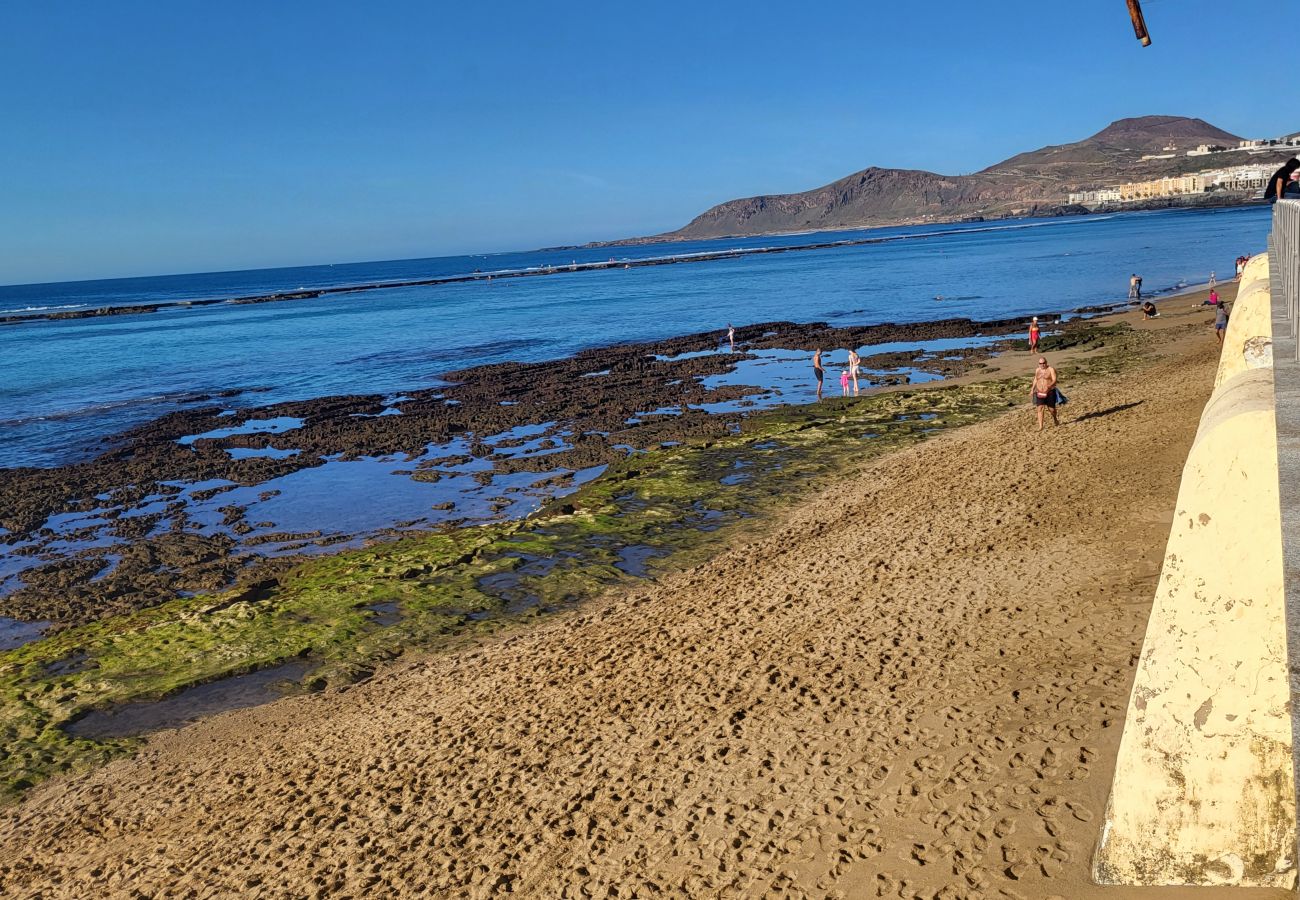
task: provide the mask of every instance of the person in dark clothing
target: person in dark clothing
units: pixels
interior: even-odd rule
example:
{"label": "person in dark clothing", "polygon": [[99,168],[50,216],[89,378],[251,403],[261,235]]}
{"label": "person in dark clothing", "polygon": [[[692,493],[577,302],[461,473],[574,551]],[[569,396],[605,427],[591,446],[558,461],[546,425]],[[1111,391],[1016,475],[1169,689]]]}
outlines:
{"label": "person in dark clothing", "polygon": [[1293,157],[1289,160],[1270,177],[1265,188],[1264,198],[1270,202],[1274,202],[1288,194],[1295,196],[1300,196],[1300,186],[1292,182],[1292,176],[1300,167],[1300,158]]}

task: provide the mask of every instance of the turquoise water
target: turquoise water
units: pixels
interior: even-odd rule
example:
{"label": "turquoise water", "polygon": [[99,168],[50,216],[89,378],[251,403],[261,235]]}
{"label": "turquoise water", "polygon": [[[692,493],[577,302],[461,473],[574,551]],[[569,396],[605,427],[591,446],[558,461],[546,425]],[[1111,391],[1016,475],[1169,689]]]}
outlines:
{"label": "turquoise water", "polygon": [[274,303],[165,310],[147,315],[59,321],[35,321],[0,327],[0,466],[55,465],[87,456],[104,437],[169,411],[191,396],[237,389],[250,392],[225,402],[234,407],[347,393],[393,393],[435,385],[450,371],[481,363],[556,358],[593,346],[653,339],[761,321],[827,321],[838,325],[920,321],[957,316],[987,318],[1070,309],[1124,298],[1130,272],[1142,273],[1147,292],[1157,294],[1232,273],[1235,256],[1262,250],[1270,221],[1265,207],[1203,211],[1176,211],[699,242],[631,248],[563,250],[0,288],[0,316],[29,311],[261,294],[285,290],[591,262],[869,237],[907,238],[891,242],[640,268],[566,272],[538,277],[380,290]]}

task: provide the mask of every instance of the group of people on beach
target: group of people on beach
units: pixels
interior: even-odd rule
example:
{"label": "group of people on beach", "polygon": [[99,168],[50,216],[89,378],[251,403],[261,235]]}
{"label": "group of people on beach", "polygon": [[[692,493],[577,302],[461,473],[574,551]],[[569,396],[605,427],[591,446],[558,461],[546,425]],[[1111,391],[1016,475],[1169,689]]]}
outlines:
{"label": "group of people on beach", "polygon": [[[1069,401],[1057,386],[1058,376],[1056,370],[1048,364],[1046,358],[1040,355],[1031,388],[1031,400],[1037,414],[1038,431],[1043,429],[1045,412],[1050,411],[1054,426],[1059,424],[1056,408]],[[1041,330],[1038,317],[1033,315],[1028,330],[1028,346],[1031,353],[1037,353],[1041,340]]]}
{"label": "group of people on beach", "polygon": [[[1043,356],[1039,356],[1031,384],[1031,401],[1036,414],[1038,432],[1044,429],[1046,416],[1049,412],[1054,426],[1060,424],[1056,408],[1068,402],[1068,398],[1060,391],[1058,371]],[[858,396],[860,392],[859,378],[861,358],[855,349],[848,348],[847,360],[839,375],[842,397]],[[1217,290],[1217,277],[1212,271],[1209,277],[1209,297],[1201,304],[1213,307],[1216,313],[1214,326],[1217,340],[1222,344],[1229,316],[1226,301],[1222,300]],[[818,400],[823,399],[826,363],[823,349],[815,349],[812,362]],[[1037,353],[1042,339],[1042,330],[1037,316],[1033,316],[1028,327],[1028,348],[1030,353]],[[1142,277],[1134,272],[1130,278],[1129,297],[1135,300],[1141,300]],[[1158,317],[1159,313],[1151,300],[1140,302],[1141,312],[1146,319]],[[729,323],[726,336],[731,349],[735,350],[735,330]],[[1237,258],[1236,269],[1239,277],[1250,256]]]}
{"label": "group of people on beach", "polygon": [[[1043,357],[1039,355],[1031,386],[1032,404],[1036,412],[1038,430],[1043,431],[1046,413],[1050,412],[1053,425],[1059,425],[1057,407],[1069,401],[1059,388],[1057,370]],[[1227,302],[1218,294],[1216,273],[1212,271],[1209,277],[1209,296],[1201,305],[1214,307],[1215,313],[1214,327],[1217,341],[1222,344],[1229,318]],[[1028,331],[1028,346],[1031,353],[1038,352],[1041,340],[1041,330],[1036,316],[1031,319]],[[1141,297],[1142,277],[1135,273],[1131,275],[1129,297],[1138,301]],[[1149,319],[1160,316],[1151,300],[1141,301],[1140,308],[1144,317]],[[1237,259],[1238,278],[1250,256],[1244,256]]]}
{"label": "group of people on beach", "polygon": [[[857,351],[851,348],[847,350],[848,358],[846,366],[841,370],[839,378],[843,397],[850,396],[849,390],[851,384],[853,396],[859,396],[859,378],[861,359]],[[817,348],[813,355],[813,366],[816,383],[816,395],[818,400],[822,399],[823,393],[825,370],[823,362],[823,350]]]}

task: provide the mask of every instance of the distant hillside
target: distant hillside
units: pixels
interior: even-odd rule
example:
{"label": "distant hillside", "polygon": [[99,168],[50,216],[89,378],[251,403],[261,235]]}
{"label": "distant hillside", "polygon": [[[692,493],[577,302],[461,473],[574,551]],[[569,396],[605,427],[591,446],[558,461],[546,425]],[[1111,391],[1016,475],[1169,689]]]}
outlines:
{"label": "distant hillside", "polygon": [[[1150,116],[1117,120],[1093,136],[1074,143],[1051,146],[1018,155],[972,175],[951,176],[922,171],[870,167],[822,187],[802,193],[760,196],[728,201],[706,211],[679,230],[652,237],[610,243],[695,239],[812,230],[822,230],[1022,215],[1051,215],[1084,211],[1065,207],[1068,192],[1225,166],[1284,159],[1292,151],[1263,156],[1244,151],[1188,158],[1184,152],[1204,143],[1235,147],[1241,139],[1196,117]],[[1142,161],[1141,156],[1162,152],[1167,147],[1177,148],[1172,159]]]}
{"label": "distant hillside", "polygon": [[1147,116],[1117,120],[1093,136],[1072,146],[1091,144],[1156,152],[1169,147],[1184,151],[1202,144],[1218,144],[1231,147],[1239,143],[1243,138],[1220,129],[1201,119],[1171,116]]}

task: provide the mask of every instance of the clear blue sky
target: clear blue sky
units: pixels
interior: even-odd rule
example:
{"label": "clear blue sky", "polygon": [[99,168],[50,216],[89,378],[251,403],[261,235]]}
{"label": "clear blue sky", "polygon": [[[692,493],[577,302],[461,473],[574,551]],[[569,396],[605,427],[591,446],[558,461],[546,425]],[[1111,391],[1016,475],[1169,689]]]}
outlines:
{"label": "clear blue sky", "polygon": [[652,233],[677,227],[712,204],[739,196],[810,189],[872,164],[966,173],[1026,149],[1084,138],[1119,117],[1149,114],[1193,115],[1245,136],[1269,136],[1300,129],[1281,70],[1256,64],[1268,20],[1283,10],[1276,0],[1145,0],[1154,46],[1139,48],[1122,0],[972,2],[965,0],[791,2],[596,3],[237,0],[8,3],[0,34],[0,284],[424,256],[533,247]]}

